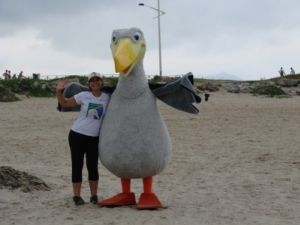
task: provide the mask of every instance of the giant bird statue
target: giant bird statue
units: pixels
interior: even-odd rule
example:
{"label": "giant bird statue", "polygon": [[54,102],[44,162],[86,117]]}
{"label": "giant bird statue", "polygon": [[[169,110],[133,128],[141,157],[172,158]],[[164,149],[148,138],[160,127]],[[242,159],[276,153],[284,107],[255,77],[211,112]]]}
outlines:
{"label": "giant bird statue", "polygon": [[[178,109],[191,113],[198,113],[198,109],[191,103],[198,103],[202,100],[196,93],[193,86],[193,75],[190,73],[181,78],[160,86],[150,87],[146,78],[143,66],[143,60],[146,48],[146,45],[142,31],[137,28],[131,28],[129,29],[121,29],[113,31],[111,41],[111,49],[115,65],[115,69],[119,74],[119,79],[117,85],[113,90],[109,104],[103,120],[99,140],[99,156],[102,163],[110,172],[120,178],[122,190],[119,194],[104,200],[98,202],[98,206],[106,206],[111,207],[129,205],[137,205],[137,209],[154,209],[163,207],[159,199],[153,191],[152,187],[153,181],[153,177],[161,172],[166,166],[170,160],[171,156],[171,143],[168,130],[159,112],[156,101],[157,98]],[[131,180],[139,178],[143,180],[143,192],[136,203],[135,195],[131,190]],[[64,90],[64,96],[69,97],[79,92],[80,86],[73,84]]]}
{"label": "giant bird statue", "polygon": [[126,29],[114,30],[112,34],[111,45],[111,49],[115,65],[115,69],[119,74],[119,79],[116,88],[113,93],[101,128],[99,143],[99,156],[102,163],[108,170],[121,179],[122,188],[122,192],[112,197],[98,203],[102,206],[113,206],[132,205],[136,204],[135,195],[130,188],[131,180],[137,178],[143,179],[143,192],[140,197],[137,204],[137,209],[161,208],[162,204],[152,189],[153,176],[157,175],[165,168],[171,157],[171,142],[167,128],[161,116],[157,107],[156,98],[150,89],[145,74],[143,66],[143,59],[146,49],[146,45],[142,31],[136,28]]}

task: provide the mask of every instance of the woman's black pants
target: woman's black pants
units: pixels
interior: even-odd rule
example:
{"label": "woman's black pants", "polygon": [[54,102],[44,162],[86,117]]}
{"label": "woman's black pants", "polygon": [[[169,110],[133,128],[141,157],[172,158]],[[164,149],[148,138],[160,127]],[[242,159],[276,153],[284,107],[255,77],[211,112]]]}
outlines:
{"label": "woman's black pants", "polygon": [[82,182],[82,172],[84,161],[84,155],[86,155],[86,164],[88,172],[88,179],[91,181],[96,181],[99,179],[98,166],[98,147],[99,137],[93,137],[80,134],[71,130],[69,133],[69,144],[71,152],[72,168],[72,183]]}

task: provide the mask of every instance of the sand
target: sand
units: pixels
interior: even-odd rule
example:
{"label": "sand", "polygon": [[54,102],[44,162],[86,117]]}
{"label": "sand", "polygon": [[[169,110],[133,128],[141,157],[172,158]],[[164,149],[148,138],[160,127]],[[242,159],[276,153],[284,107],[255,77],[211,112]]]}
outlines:
{"label": "sand", "polygon": [[[105,224],[109,225],[120,224],[136,225],[145,224],[167,224],[244,225],[248,224],[275,225],[300,224],[300,96],[288,98],[275,98],[259,97],[246,94],[232,94],[221,91],[211,94],[209,101],[198,105],[200,112],[198,116],[181,112],[169,107],[162,102],[158,102],[160,110],[167,124],[173,142],[173,157],[171,162],[162,173],[154,177],[154,190],[161,200],[169,208],[150,211],[146,210],[140,211],[134,207],[100,208],[89,203],[78,207],[73,204],[70,176],[70,155],[67,139],[68,130],[78,113],[60,113],[56,111],[56,100],[52,98],[25,98],[21,101],[10,103],[0,103],[0,152],[1,166],[10,166],[16,169],[27,172],[44,180],[50,187],[51,191],[36,191],[25,193],[19,190],[0,189],[0,225],[19,224],[41,224],[45,225],[62,224]],[[120,181],[100,164],[99,168],[100,176],[99,195],[103,198],[110,197],[120,191]],[[90,198],[85,167],[82,196],[86,201]],[[132,188],[138,198],[142,190],[141,179],[132,180]]]}

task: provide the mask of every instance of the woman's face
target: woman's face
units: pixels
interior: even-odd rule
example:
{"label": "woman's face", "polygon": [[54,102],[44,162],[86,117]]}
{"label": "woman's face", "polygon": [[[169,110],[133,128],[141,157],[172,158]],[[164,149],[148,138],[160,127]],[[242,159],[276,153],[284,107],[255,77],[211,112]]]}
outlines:
{"label": "woman's face", "polygon": [[92,77],[94,78],[91,78],[89,82],[89,86],[92,92],[94,90],[98,91],[96,90],[101,90],[102,86],[103,86],[103,82],[100,78],[96,77]]}

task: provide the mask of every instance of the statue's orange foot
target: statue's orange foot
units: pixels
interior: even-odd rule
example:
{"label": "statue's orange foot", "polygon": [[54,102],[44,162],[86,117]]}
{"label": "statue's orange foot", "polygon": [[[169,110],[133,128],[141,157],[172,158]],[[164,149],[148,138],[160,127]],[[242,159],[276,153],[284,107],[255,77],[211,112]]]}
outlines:
{"label": "statue's orange foot", "polygon": [[142,193],[140,197],[139,201],[137,205],[137,209],[152,209],[165,208],[161,203],[157,196],[153,193]]}
{"label": "statue's orange foot", "polygon": [[97,205],[100,206],[115,207],[119,206],[136,205],[136,203],[135,194],[132,192],[128,193],[120,193],[110,198],[106,199],[102,201],[97,202]]}

